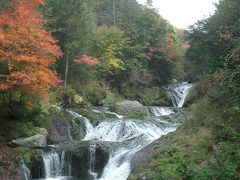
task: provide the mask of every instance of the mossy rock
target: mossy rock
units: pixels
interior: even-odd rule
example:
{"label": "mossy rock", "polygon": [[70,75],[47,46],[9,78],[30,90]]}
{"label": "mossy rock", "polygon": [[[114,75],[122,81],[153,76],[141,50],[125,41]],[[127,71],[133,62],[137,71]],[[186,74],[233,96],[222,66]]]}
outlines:
{"label": "mossy rock", "polygon": [[98,121],[103,119],[104,117],[101,113],[97,113],[92,111],[91,109],[87,108],[72,108],[71,110],[85,117],[90,120],[90,122],[94,124],[94,123],[98,122]]}
{"label": "mossy rock", "polygon": [[115,112],[128,117],[132,119],[143,119],[145,114],[147,113],[147,108],[137,101],[134,101],[124,100],[115,104],[115,109],[114,107]]}

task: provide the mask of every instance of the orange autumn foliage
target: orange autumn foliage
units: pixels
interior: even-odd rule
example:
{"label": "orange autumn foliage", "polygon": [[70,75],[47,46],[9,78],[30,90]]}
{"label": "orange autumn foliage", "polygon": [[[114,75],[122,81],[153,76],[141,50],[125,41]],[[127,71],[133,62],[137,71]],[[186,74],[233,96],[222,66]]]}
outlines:
{"label": "orange autumn foliage", "polygon": [[57,86],[60,82],[55,73],[48,67],[55,63],[56,59],[62,55],[62,53],[57,45],[55,40],[49,32],[43,29],[43,25],[44,21],[40,13],[36,10],[37,6],[43,4],[43,0],[15,0],[14,4],[11,10],[0,12],[0,91],[6,92],[11,91],[17,91],[24,94],[37,95],[42,98],[47,96],[49,88]]}

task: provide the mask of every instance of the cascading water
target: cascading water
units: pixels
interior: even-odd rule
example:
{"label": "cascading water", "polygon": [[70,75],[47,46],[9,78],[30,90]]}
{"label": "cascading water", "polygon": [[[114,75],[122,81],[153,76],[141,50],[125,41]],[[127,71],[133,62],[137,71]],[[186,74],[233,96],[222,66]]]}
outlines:
{"label": "cascading water", "polygon": [[159,137],[175,130],[177,126],[173,124],[167,127],[159,123],[145,122],[123,119],[125,120],[119,120],[112,122],[103,122],[99,124],[91,134],[87,134],[85,138],[87,140],[103,141],[107,141],[111,142],[110,157],[102,175],[101,180],[110,180],[114,179],[121,180],[125,180],[128,176],[130,172],[130,163],[132,158],[135,153]]}
{"label": "cascading water", "polygon": [[171,108],[167,107],[155,107],[151,106],[153,107],[148,107],[149,115],[152,116],[157,116],[155,117],[163,116],[167,116],[174,113],[174,112]]}
{"label": "cascading water", "polygon": [[95,169],[96,157],[96,144],[94,143],[90,145],[89,148],[89,169],[90,173],[94,178],[95,180],[97,177],[97,173],[95,173]]}
{"label": "cascading water", "polygon": [[171,96],[172,100],[174,106],[177,107],[181,108],[182,107],[187,96],[189,92],[193,85],[186,82],[184,82],[182,83],[172,84],[167,87],[167,89],[169,92]]}
{"label": "cascading water", "polygon": [[[149,114],[148,112],[149,119],[139,120],[127,119],[127,118],[112,112],[106,108],[100,107],[102,108],[92,108],[92,111],[99,113],[103,113],[112,114],[116,116],[115,118],[107,119],[103,119],[97,126],[93,126],[88,119],[77,113],[70,111],[69,112],[73,117],[77,117],[84,121],[86,134],[82,141],[90,141],[91,143],[88,150],[89,172],[91,175],[91,179],[108,180],[126,180],[131,170],[130,165],[132,159],[135,153],[142,149],[160,137],[176,130],[178,124],[163,121],[165,116],[169,116],[175,113],[172,108],[166,107],[148,107]],[[47,153],[42,155],[45,169],[45,178],[57,179],[65,175],[71,176],[70,172],[67,174],[63,172],[65,160],[64,154],[60,156],[58,153]],[[96,143],[100,143],[98,142],[108,143],[110,147],[109,152],[109,158],[102,174],[98,174],[95,172],[96,154]],[[182,107],[185,99],[192,85],[187,83],[171,85],[167,88],[171,94],[173,102],[176,107]]]}
{"label": "cascading water", "polygon": [[53,152],[47,153],[42,154],[42,158],[44,163],[44,166],[45,178],[53,178],[58,177],[63,175],[63,172],[65,160],[65,155],[64,150],[61,154],[61,157],[57,152]]}
{"label": "cascading water", "polygon": [[21,158],[19,162],[19,166],[20,166],[22,172],[25,179],[26,180],[31,180],[31,172],[30,171],[25,164],[23,159]]}

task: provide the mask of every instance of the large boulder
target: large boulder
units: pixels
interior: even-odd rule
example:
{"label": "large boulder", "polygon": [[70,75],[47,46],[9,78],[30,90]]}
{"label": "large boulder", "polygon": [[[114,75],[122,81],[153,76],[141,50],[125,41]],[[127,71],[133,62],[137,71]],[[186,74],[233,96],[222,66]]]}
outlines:
{"label": "large boulder", "polygon": [[18,146],[34,148],[45,148],[47,145],[47,138],[48,134],[47,130],[43,128],[39,128],[37,131],[37,134],[30,137],[24,138],[19,138],[11,141],[10,144],[10,145],[14,146]]}
{"label": "large boulder", "polygon": [[74,114],[68,111],[64,111],[62,112],[53,118],[52,123],[49,130],[48,142],[56,144],[71,141],[76,141],[81,140],[85,137],[87,128],[85,123],[86,119],[86,118],[80,115]]}
{"label": "large boulder", "polygon": [[48,141],[51,143],[59,143],[67,141],[71,141],[72,139],[70,131],[70,127],[67,121],[66,121],[62,119],[54,119],[52,123],[50,128],[49,131]]}
{"label": "large boulder", "polygon": [[122,100],[124,101],[117,102],[115,105],[115,111],[120,114],[130,116],[134,116],[132,117],[137,116],[135,117],[141,116],[145,116],[143,115],[147,112],[147,108],[137,101]]}
{"label": "large boulder", "polygon": [[168,134],[170,135],[163,136],[160,138],[154,141],[150,144],[141,150],[135,153],[135,154],[131,162],[131,173],[129,177],[128,176],[128,180],[137,179],[135,178],[143,180],[146,179],[144,171],[145,167],[154,157],[154,156],[158,150],[166,144],[169,137],[172,133]]}

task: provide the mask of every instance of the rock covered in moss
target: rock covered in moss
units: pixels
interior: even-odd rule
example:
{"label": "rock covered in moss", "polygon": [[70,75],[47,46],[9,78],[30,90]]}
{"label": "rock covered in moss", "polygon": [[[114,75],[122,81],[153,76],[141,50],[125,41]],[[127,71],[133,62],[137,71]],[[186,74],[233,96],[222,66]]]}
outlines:
{"label": "rock covered in moss", "polygon": [[137,101],[122,100],[124,101],[117,102],[115,105],[115,111],[120,114],[128,116],[133,116],[134,118],[134,115],[139,116],[144,116],[145,113],[147,113],[147,108],[143,105]]}

